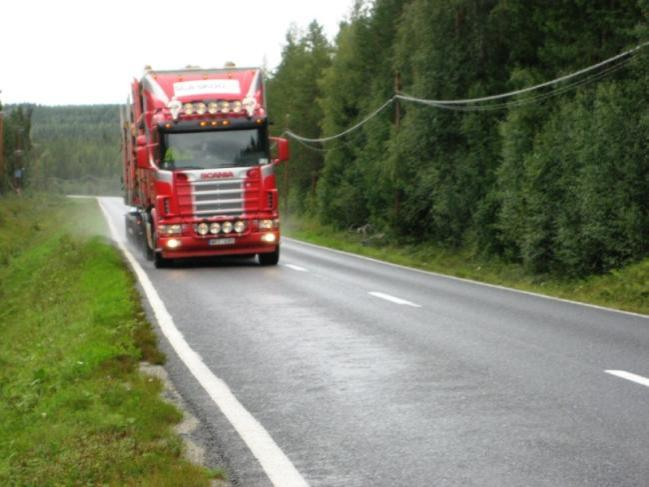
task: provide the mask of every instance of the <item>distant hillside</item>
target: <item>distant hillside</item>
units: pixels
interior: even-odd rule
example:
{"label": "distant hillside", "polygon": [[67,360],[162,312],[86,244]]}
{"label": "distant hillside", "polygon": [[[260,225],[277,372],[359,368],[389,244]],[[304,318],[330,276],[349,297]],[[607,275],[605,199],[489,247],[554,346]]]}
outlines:
{"label": "distant hillside", "polygon": [[119,120],[118,105],[93,105],[89,106],[35,106],[33,111],[31,136],[35,151],[29,172],[29,176],[33,184],[46,186],[52,189],[59,189],[66,192],[117,193],[120,185],[119,180],[121,174]]}

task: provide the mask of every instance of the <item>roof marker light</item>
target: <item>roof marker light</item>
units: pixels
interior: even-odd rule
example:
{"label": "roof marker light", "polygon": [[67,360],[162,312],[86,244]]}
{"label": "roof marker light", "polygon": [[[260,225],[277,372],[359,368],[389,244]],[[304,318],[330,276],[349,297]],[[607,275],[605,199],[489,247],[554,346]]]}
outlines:
{"label": "roof marker light", "polygon": [[257,104],[256,100],[252,97],[246,97],[243,101],[243,106],[247,112],[249,117],[252,117],[254,113],[257,106]]}
{"label": "roof marker light", "polygon": [[173,118],[175,120],[177,119],[182,109],[182,105],[180,101],[176,98],[174,98],[168,102],[167,106],[170,111]]}

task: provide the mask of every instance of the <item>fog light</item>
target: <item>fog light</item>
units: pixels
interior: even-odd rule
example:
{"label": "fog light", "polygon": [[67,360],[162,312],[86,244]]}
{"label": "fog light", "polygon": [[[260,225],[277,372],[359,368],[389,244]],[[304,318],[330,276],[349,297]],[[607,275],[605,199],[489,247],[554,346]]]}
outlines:
{"label": "fog light", "polygon": [[181,241],[177,239],[169,239],[166,244],[167,248],[171,249],[175,249],[181,246]]}
{"label": "fog light", "polygon": [[276,240],[276,235],[273,233],[265,233],[267,234],[263,234],[261,238],[262,241],[268,243],[274,243]]}
{"label": "fog light", "polygon": [[246,223],[243,221],[236,221],[234,225],[234,229],[236,233],[242,233],[244,232],[246,227]]}
{"label": "fog light", "polygon": [[198,224],[197,228],[197,232],[202,236],[204,236],[208,233],[209,229],[209,227],[206,222],[201,222],[203,223]]}

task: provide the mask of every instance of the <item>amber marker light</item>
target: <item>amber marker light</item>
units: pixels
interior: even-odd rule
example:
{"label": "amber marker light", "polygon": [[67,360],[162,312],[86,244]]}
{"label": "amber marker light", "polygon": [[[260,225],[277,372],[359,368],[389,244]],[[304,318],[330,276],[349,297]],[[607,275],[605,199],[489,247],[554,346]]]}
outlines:
{"label": "amber marker light", "polygon": [[201,121],[199,125],[202,127],[206,127],[208,124],[208,122],[206,121]]}

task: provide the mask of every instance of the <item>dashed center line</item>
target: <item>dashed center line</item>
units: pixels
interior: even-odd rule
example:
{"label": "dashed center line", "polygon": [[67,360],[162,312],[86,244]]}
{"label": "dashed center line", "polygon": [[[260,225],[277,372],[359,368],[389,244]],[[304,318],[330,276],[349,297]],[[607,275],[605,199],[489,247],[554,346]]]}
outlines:
{"label": "dashed center line", "polygon": [[606,373],[640,384],[649,387],[649,378],[648,378],[622,370],[605,370]]}
{"label": "dashed center line", "polygon": [[285,267],[292,269],[296,271],[303,272],[308,272],[307,269],[296,265],[290,264],[284,264]]}
{"label": "dashed center line", "polygon": [[412,302],[390,295],[385,293],[377,292],[372,292],[367,293],[375,297],[389,301],[397,304],[409,306],[419,308],[422,306]]}

